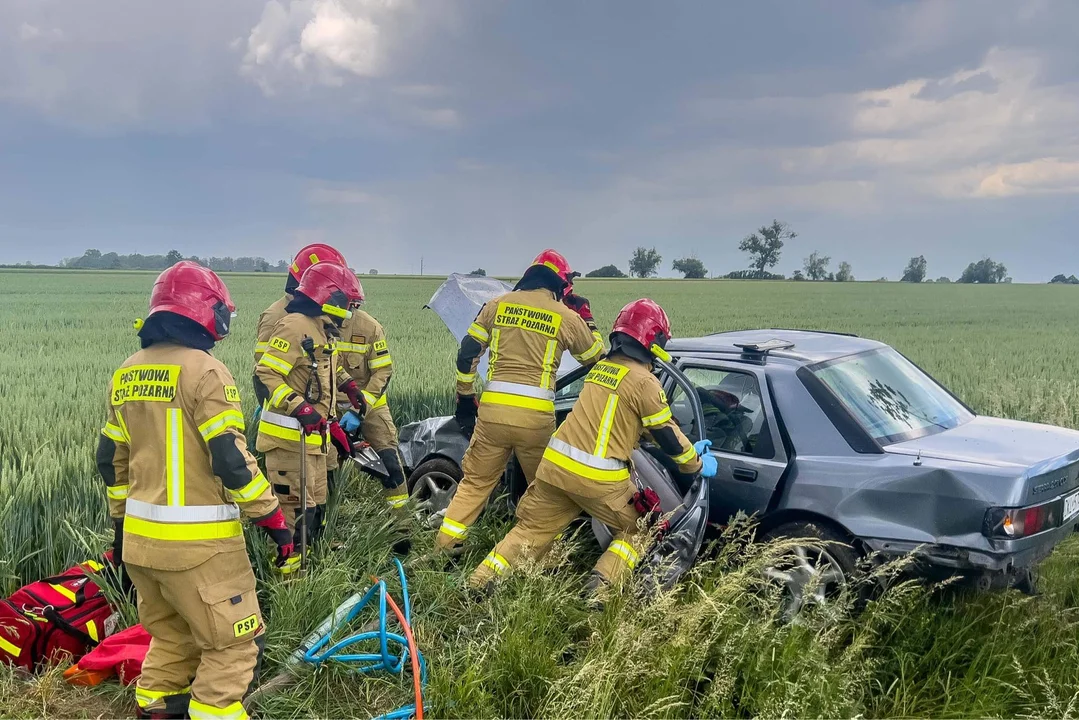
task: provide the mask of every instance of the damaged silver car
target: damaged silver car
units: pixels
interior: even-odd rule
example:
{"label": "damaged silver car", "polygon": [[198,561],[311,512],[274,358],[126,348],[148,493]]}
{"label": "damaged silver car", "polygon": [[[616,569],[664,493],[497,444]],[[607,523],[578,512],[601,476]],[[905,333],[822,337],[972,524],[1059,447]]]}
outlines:
{"label": "damaged silver car", "polygon": [[[635,482],[658,489],[667,511],[679,508],[676,520],[685,520],[703,500],[708,523],[699,523],[700,536],[677,552],[695,555],[705,534],[716,533],[739,511],[758,518],[758,538],[809,538],[822,541],[797,553],[797,559],[774,573],[797,603],[825,602],[848,583],[860,558],[915,555],[919,572],[931,577],[959,575],[983,589],[1016,585],[1030,590],[1030,571],[1079,526],[1079,432],[1057,427],[980,416],[903,355],[885,344],[848,335],[800,330],[766,329],[724,333],[670,341],[671,364],[657,370],[666,387],[674,416],[690,439],[709,438],[720,472],[700,488],[679,488],[661,453],[650,453],[646,443],[634,456]],[[460,479],[460,461],[468,444],[450,416],[407,425],[401,431],[401,450],[409,470],[412,496],[427,513],[445,509]],[[556,402],[559,421],[570,410],[583,380],[583,368],[562,368]],[[523,476],[512,460],[504,477],[510,497],[524,492]],[[609,533],[597,526],[594,531],[601,546],[610,540]]]}

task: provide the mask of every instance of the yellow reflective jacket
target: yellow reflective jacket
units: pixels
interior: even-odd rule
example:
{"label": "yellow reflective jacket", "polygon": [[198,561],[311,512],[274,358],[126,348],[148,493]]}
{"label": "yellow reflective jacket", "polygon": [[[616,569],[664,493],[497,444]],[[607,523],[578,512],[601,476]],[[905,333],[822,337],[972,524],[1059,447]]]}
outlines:
{"label": "yellow reflective jacket", "polygon": [[[350,379],[338,364],[335,345],[337,329],[328,315],[313,317],[294,312],[285,315],[275,326],[255,369],[255,374],[265,387],[269,395],[260,417],[256,447],[261,453],[277,448],[299,453],[301,430],[300,422],[291,415],[308,401],[327,421],[336,415],[335,399],[338,383]],[[305,442],[307,453],[325,453],[327,442],[323,435],[308,435]],[[311,338],[315,348],[315,357],[318,364],[317,382],[312,378],[311,361],[301,348],[304,338]],[[305,400],[309,378],[311,397]]]}
{"label": "yellow reflective jacket", "polygon": [[[563,352],[567,350],[582,364],[592,364],[602,357],[604,350],[602,341],[577,313],[558,301],[552,292],[544,289],[511,291],[486,303],[467,332],[483,348],[490,350],[488,378],[482,394],[479,415],[481,419],[535,429],[547,426],[554,411],[554,395],[556,376]],[[473,359],[469,372],[457,369],[457,393],[472,394],[479,360],[478,356]]]}
{"label": "yellow reflective jacket", "polygon": [[286,308],[293,298],[291,294],[286,293],[283,297],[276,301],[259,315],[256,332],[257,340],[254,352],[254,360],[256,367],[262,355],[268,347],[268,343],[277,324],[288,314]]}
{"label": "yellow reflective jacket", "polygon": [[686,474],[700,472],[701,461],[693,446],[675,422],[663,388],[646,364],[619,354],[595,364],[587,375],[580,395],[571,412],[552,437],[543,456],[544,478],[548,480],[561,477],[564,482],[578,482],[582,479],[601,483],[622,481],[630,477],[629,461],[643,434],[649,434]]}
{"label": "yellow reflective jacket", "polygon": [[130,356],[114,374],[109,387],[108,417],[98,444],[97,465],[106,483],[111,517],[124,519],[124,560],[133,564],[163,570],[187,570],[218,554],[246,549],[240,517],[263,518],[277,510],[278,502],[247,446],[239,392],[228,369],[208,352],[170,343],[157,343]]}
{"label": "yellow reflective jacket", "polygon": [[[341,337],[337,344],[340,362],[351,378],[355,380],[363,393],[369,410],[386,405],[385,391],[393,373],[392,358],[388,346],[385,333],[381,324],[369,314],[361,310],[354,310],[351,318],[344,320],[340,329]],[[347,405],[347,397],[343,401]]]}

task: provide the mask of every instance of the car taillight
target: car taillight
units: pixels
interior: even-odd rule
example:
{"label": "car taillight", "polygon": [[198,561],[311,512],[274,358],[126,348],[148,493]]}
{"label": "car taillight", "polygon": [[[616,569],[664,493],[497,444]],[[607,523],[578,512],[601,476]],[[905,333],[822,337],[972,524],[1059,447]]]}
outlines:
{"label": "car taillight", "polygon": [[985,534],[991,537],[1014,539],[1030,536],[1049,529],[1059,527],[1062,514],[1062,500],[1055,500],[1044,504],[1020,508],[992,508],[987,511],[985,521]]}

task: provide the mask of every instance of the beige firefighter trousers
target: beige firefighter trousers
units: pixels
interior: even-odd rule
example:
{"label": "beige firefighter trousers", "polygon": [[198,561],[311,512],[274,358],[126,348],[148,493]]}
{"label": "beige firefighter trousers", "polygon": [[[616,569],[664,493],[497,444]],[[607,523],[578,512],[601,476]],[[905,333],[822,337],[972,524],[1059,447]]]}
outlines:
{"label": "beige firefighter trousers", "polygon": [[463,478],[448,508],[436,541],[438,548],[447,549],[464,542],[469,528],[475,522],[497,484],[504,473],[511,454],[516,456],[529,485],[533,483],[542,455],[556,427],[553,414],[549,426],[537,429],[531,429],[479,419],[462,463]]}
{"label": "beige firefighter trousers", "polygon": [[639,525],[640,515],[631,502],[637,488],[630,479],[608,484],[575,477],[567,483],[565,471],[554,470],[561,480],[557,485],[545,479],[550,464],[544,462],[539,468],[535,482],[530,486],[517,506],[517,523],[475,570],[468,581],[472,587],[481,588],[523,560],[541,558],[549,549],[552,543],[583,510],[616,531],[612,541],[593,569],[608,582],[615,582],[635,567],[643,543],[647,538],[647,531]]}
{"label": "beige firefighter trousers", "polygon": [[255,579],[246,551],[240,550],[218,554],[192,569],[181,571],[164,571],[128,564],[125,568],[137,590],[139,621],[153,638],[136,689],[136,699],[141,708],[148,711],[187,712],[191,718],[222,718],[237,719],[247,717],[240,703],[252,684],[258,663],[263,625],[255,589]]}
{"label": "beige firefighter trousers", "polygon": [[[301,512],[300,453],[279,449],[272,449],[265,452],[266,475],[280,504],[290,531],[294,531],[297,519]],[[307,508],[326,504],[328,492],[326,461],[326,455],[307,452]],[[330,452],[337,452],[330,446]]]}
{"label": "beige firefighter trousers", "polygon": [[[368,411],[364,417],[361,432],[363,438],[377,452],[381,454],[391,450],[395,454],[399,467],[403,467],[398,448],[398,432],[394,422],[388,405],[383,405]],[[398,511],[407,515],[406,505],[408,500],[408,490],[402,474],[401,481],[396,487],[390,488],[383,487],[383,496],[392,510]]]}

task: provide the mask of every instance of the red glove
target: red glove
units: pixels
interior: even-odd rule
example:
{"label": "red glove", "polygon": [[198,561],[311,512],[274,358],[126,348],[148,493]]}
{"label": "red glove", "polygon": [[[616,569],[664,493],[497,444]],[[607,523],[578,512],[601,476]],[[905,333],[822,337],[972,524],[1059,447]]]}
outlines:
{"label": "red glove", "polygon": [[255,524],[264,530],[276,544],[278,549],[278,556],[275,563],[278,567],[283,566],[288,557],[294,553],[294,545],[293,534],[288,530],[286,520],[280,507],[268,516],[256,521]]}
{"label": "red glove", "polygon": [[336,420],[329,423],[329,433],[332,442],[342,457],[352,457],[355,453],[351,442],[348,436]]}
{"label": "red glove", "polygon": [[350,380],[343,385],[339,389],[347,395],[352,406],[358,411],[361,416],[365,414],[366,410],[366,401],[355,380]]}
{"label": "red glove", "polygon": [[563,301],[565,305],[576,312],[587,322],[594,323],[594,318],[590,306],[589,299],[571,292],[564,297]]}
{"label": "red glove", "polygon": [[634,494],[632,502],[636,510],[642,515],[646,515],[650,513],[662,513],[660,497],[652,488],[646,488]]}
{"label": "red glove", "polygon": [[305,435],[318,434],[323,434],[327,427],[327,421],[309,404],[305,403],[298,408],[293,415],[301,424]]}
{"label": "red glove", "polygon": [[[646,488],[642,491],[635,493],[630,502],[634,505],[635,509],[645,518],[649,525],[654,524],[662,515],[661,501],[657,493],[652,488]],[[670,524],[668,520],[663,520],[658,526],[656,532],[657,536],[662,536],[669,528]]]}

